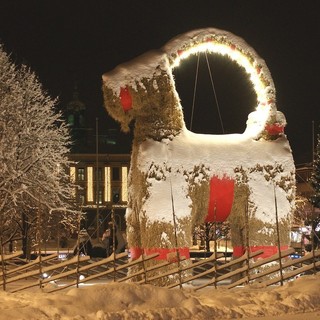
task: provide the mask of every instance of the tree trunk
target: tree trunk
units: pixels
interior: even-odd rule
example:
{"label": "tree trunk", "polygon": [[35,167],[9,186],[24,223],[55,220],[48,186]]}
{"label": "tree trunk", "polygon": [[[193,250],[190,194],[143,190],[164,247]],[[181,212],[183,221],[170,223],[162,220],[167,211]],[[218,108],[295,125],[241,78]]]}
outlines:
{"label": "tree trunk", "polygon": [[31,248],[29,238],[28,236],[29,232],[28,216],[23,212],[22,213],[22,246],[23,256],[28,260],[32,259],[31,258]]}

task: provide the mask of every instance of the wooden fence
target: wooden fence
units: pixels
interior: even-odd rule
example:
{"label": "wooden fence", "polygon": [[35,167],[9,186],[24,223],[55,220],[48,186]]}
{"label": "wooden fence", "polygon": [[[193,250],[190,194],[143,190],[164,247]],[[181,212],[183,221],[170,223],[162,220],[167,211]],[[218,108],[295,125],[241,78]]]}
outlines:
{"label": "wooden fence", "polygon": [[[136,283],[149,283],[161,278],[183,273],[188,271],[191,275],[186,277],[179,277],[180,281],[166,287],[171,288],[194,283],[201,278],[201,284],[194,286],[196,291],[208,286],[223,286],[230,288],[241,285],[246,285],[257,282],[267,286],[287,281],[307,272],[316,273],[320,271],[320,250],[313,251],[297,259],[289,257],[294,254],[294,249],[289,249],[264,259],[256,259],[263,251],[248,253],[239,258],[227,261],[219,254],[196,260],[186,266],[177,262],[166,261],[148,268],[143,267],[145,262],[155,258],[158,254],[143,256],[136,260],[130,260],[126,253],[116,254],[104,259],[91,260],[89,256],[77,256],[64,260],[59,260],[57,253],[46,256],[40,256],[35,260],[27,263],[24,259],[19,258],[22,252],[0,256],[1,269],[0,276],[2,289],[12,293],[37,286],[48,293],[70,287],[76,287],[86,282],[111,282],[123,282],[140,275],[141,280]],[[141,264],[141,270],[135,273],[128,274],[128,268]],[[160,270],[173,263],[171,271]],[[148,276],[157,269],[157,276]],[[55,283],[49,287],[48,283]]]}

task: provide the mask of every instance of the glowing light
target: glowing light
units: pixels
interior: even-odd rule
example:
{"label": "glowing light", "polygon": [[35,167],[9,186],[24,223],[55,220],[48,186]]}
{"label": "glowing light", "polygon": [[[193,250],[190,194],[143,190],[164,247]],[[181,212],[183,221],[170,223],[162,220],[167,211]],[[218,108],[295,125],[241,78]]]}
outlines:
{"label": "glowing light", "polygon": [[93,167],[87,167],[87,201],[89,202],[93,202]]}
{"label": "glowing light", "polygon": [[187,58],[191,55],[197,54],[201,52],[205,52],[223,55],[228,56],[232,60],[236,62],[239,66],[243,67],[248,75],[251,82],[256,93],[258,102],[257,111],[260,107],[261,103],[270,103],[274,101],[270,101],[270,98],[267,93],[267,88],[270,83],[269,79],[264,75],[262,66],[252,57],[252,55],[239,48],[235,45],[230,43],[220,42],[217,40],[213,40],[211,41],[207,41],[200,43],[198,43],[183,50],[179,50],[177,57],[173,61],[171,67],[174,68],[178,66],[182,60]]}
{"label": "glowing light", "polygon": [[[70,169],[70,181],[73,185],[76,181],[76,168],[73,166],[71,166]],[[75,197],[76,195],[76,188],[74,188],[72,192],[72,196]]]}
{"label": "glowing light", "polygon": [[111,174],[110,167],[106,167],[104,168],[105,184],[105,193],[104,197],[107,202],[111,201]]}
{"label": "glowing light", "polygon": [[127,202],[128,200],[128,178],[127,180],[128,172],[128,168],[125,166],[123,166],[121,172],[122,180],[121,197],[122,201]]}
{"label": "glowing light", "polygon": [[75,183],[76,171],[75,167],[71,166],[70,169],[70,179],[71,183]]}

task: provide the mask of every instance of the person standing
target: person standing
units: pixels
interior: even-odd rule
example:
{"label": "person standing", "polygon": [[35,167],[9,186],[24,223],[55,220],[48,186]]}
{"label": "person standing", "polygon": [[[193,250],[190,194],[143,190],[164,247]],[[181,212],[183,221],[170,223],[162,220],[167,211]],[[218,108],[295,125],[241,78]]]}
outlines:
{"label": "person standing", "polygon": [[103,247],[106,251],[106,256],[108,257],[112,252],[112,246],[111,231],[110,229],[106,229],[102,236],[102,245]]}

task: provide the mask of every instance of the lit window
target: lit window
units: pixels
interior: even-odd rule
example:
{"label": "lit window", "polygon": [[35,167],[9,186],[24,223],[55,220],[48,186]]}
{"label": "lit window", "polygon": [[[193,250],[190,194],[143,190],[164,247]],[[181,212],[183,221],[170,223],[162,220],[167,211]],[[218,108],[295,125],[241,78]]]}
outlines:
{"label": "lit window", "polygon": [[128,200],[128,194],[127,196],[128,188],[128,178],[127,180],[128,174],[128,169],[126,166],[121,168],[121,177],[122,181],[121,196],[123,202],[127,202]]}
{"label": "lit window", "polygon": [[[76,171],[75,167],[71,166],[70,169],[70,181],[73,185],[75,182],[75,177]],[[75,187],[72,193],[73,197],[77,196],[76,195],[76,190]]]}
{"label": "lit window", "polygon": [[105,185],[105,189],[104,187],[105,195],[105,200],[106,202],[110,202],[111,200],[111,176],[110,167],[105,167],[104,170],[105,179],[104,177]]}
{"label": "lit window", "polygon": [[71,166],[73,167],[70,167],[70,181],[71,183],[75,183],[75,174],[76,170],[75,172],[75,167]]}
{"label": "lit window", "polygon": [[93,202],[93,167],[87,167],[87,201],[89,202]]}

